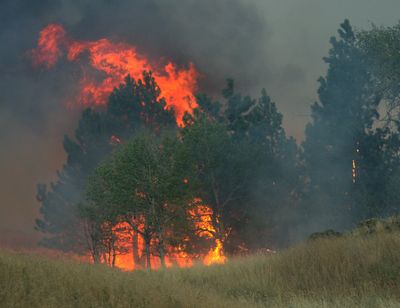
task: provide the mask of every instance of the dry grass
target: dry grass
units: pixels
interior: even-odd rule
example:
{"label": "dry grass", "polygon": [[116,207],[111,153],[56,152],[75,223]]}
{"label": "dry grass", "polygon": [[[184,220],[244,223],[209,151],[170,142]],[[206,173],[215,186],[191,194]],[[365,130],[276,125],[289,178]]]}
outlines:
{"label": "dry grass", "polygon": [[312,241],[274,255],[264,256],[256,256],[234,260],[225,265],[206,267],[199,266],[191,269],[172,269],[164,271],[124,273],[103,267],[64,261],[53,261],[34,256],[5,253],[0,254],[0,305],[6,307],[400,307],[400,233],[381,233],[365,237],[357,236]]}

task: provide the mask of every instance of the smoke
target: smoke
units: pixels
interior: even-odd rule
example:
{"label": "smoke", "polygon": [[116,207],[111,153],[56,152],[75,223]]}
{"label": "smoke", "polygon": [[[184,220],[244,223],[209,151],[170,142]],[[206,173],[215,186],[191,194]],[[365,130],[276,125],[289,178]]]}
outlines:
{"label": "smoke", "polygon": [[183,66],[193,62],[202,75],[200,88],[214,95],[223,87],[225,77],[236,79],[240,89],[253,95],[265,86],[284,114],[284,120],[287,131],[298,139],[302,138],[304,125],[308,120],[309,106],[315,99],[316,79],[325,70],[321,60],[329,48],[328,40],[345,17],[349,17],[358,26],[365,26],[369,20],[379,23],[393,23],[397,17],[395,13],[400,6],[397,0],[371,1],[367,5],[364,0],[323,3],[317,0],[288,1],[224,0],[181,1],[175,0],[138,0],[134,1],[84,0],[77,1],[57,0],[26,1],[20,0],[3,0],[0,5],[0,92],[0,140],[2,147],[0,154],[0,238],[21,232],[27,239],[35,239],[33,228],[33,218],[38,215],[39,204],[35,201],[35,183],[54,180],[55,171],[61,168],[65,158],[62,148],[62,135],[72,133],[77,121],[79,110],[66,110],[64,102],[75,95],[81,70],[68,63],[60,61],[52,71],[33,70],[27,52],[35,47],[39,31],[49,23],[62,23],[72,37],[82,40],[94,40],[105,37],[115,41],[124,41],[137,46],[139,51],[160,62],[171,60]]}

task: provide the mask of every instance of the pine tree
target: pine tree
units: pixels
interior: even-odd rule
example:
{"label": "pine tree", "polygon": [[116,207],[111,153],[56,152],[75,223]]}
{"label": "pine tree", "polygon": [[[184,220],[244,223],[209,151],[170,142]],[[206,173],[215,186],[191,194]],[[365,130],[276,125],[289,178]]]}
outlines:
{"label": "pine tree", "polygon": [[369,135],[373,133],[373,125],[379,116],[377,110],[381,97],[374,84],[374,79],[362,51],[357,45],[357,38],[348,20],[344,20],[338,32],[339,38],[332,37],[330,41],[332,46],[328,56],[324,60],[328,65],[327,76],[319,78],[319,101],[312,106],[312,123],[306,127],[306,139],[303,145],[305,162],[310,183],[309,202],[314,203],[330,222],[332,226],[345,226],[360,217],[365,210],[364,205],[354,200],[356,184],[359,180],[359,171],[363,169],[360,156],[366,155],[360,145],[364,145]]}

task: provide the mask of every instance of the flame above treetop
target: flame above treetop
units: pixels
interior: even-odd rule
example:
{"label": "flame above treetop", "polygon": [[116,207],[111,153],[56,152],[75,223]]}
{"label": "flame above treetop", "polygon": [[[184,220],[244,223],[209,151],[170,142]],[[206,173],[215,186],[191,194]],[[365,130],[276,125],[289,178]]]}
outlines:
{"label": "flame above treetop", "polygon": [[167,108],[173,107],[176,113],[177,124],[182,125],[182,117],[186,111],[191,111],[196,106],[194,94],[197,89],[197,80],[199,75],[192,62],[187,69],[179,69],[172,61],[161,67],[157,67],[151,64],[148,58],[138,53],[135,46],[124,43],[115,43],[105,38],[94,41],[78,41],[70,38],[61,24],[48,24],[40,33],[37,46],[31,53],[33,66],[43,66],[48,69],[52,68],[65,53],[68,61],[76,61],[87,58],[81,55],[87,54],[88,64],[92,69],[103,73],[105,77],[100,81],[82,66],[83,76],[80,81],[80,92],[75,102],[85,106],[92,105],[103,105],[114,88],[123,82],[124,78],[129,74],[136,79],[141,79],[143,71],[151,71],[156,82],[160,88],[161,97],[165,98]]}

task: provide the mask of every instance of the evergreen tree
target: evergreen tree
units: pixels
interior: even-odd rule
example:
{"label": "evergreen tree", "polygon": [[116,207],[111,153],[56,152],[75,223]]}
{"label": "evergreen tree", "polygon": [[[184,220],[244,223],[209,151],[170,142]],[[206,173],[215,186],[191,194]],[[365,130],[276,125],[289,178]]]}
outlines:
{"label": "evergreen tree", "polygon": [[65,135],[64,142],[64,149],[67,155],[67,160],[62,170],[58,172],[58,179],[55,183],[51,183],[49,187],[44,184],[38,184],[37,199],[41,204],[40,213],[43,215],[41,219],[36,220],[36,226],[37,230],[43,232],[46,236],[41,240],[41,244],[48,247],[53,248],[81,253],[86,251],[84,233],[84,226],[79,218],[79,212],[77,206],[82,200],[82,191],[86,181],[87,176],[92,172],[101,159],[105,157],[111,151],[110,136],[104,115],[91,109],[86,109],[82,114],[78,127],[75,133],[75,141]]}
{"label": "evergreen tree", "polygon": [[312,123],[306,127],[306,139],[303,145],[305,162],[310,183],[308,203],[316,204],[317,208],[323,213],[332,226],[343,227],[361,218],[366,213],[365,204],[358,202],[356,196],[360,194],[360,185],[362,170],[366,171],[374,167],[361,158],[368,156],[370,137],[374,134],[373,125],[379,117],[377,108],[381,99],[381,95],[374,85],[374,79],[362,50],[357,46],[357,39],[348,20],[344,20],[338,32],[339,39],[332,37],[330,41],[332,46],[328,56],[324,60],[328,65],[328,71],[326,77],[319,78],[319,101],[312,106]]}

